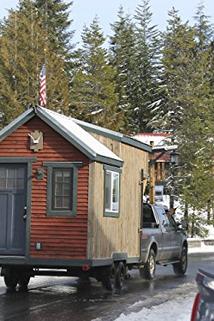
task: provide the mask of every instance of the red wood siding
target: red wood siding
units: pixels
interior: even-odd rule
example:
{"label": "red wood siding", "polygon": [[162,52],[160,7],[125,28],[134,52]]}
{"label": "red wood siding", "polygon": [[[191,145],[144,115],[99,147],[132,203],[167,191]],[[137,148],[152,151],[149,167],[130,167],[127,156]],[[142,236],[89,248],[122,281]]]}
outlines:
{"label": "red wood siding", "polygon": [[[89,164],[89,159],[37,117],[35,117],[22,126],[0,143],[0,157],[37,157],[37,162],[33,163],[32,178],[32,211],[31,216],[30,247],[30,256],[37,258],[50,258],[71,259],[86,258],[87,254],[87,226],[88,204],[88,186]],[[41,182],[35,178],[36,169],[43,167],[43,161],[66,161],[64,162],[81,161],[84,165],[78,171],[77,211],[76,217],[53,217],[47,216],[47,175]],[[29,149],[29,138],[27,134],[35,130],[39,130],[43,132],[44,136],[44,146],[43,150],[35,153]],[[42,251],[35,250],[35,242],[42,242]]]}

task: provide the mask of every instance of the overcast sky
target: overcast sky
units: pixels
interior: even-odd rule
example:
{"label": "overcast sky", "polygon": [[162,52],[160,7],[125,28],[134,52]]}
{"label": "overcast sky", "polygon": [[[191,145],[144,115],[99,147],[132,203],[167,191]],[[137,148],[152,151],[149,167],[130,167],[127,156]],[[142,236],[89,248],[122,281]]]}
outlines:
{"label": "overcast sky", "polygon": [[[100,24],[104,31],[105,35],[110,34],[111,30],[109,24],[115,21],[119,6],[122,5],[127,13],[133,14],[137,5],[142,1],[140,0],[73,0],[73,6],[71,14],[71,18],[74,20],[72,28],[76,30],[75,41],[79,41],[81,32],[84,24],[88,25],[97,14],[100,20]],[[150,0],[151,8],[153,15],[153,23],[159,26],[159,28],[163,31],[166,25],[168,11],[174,6],[175,8],[179,10],[180,14],[184,20],[188,20],[192,21],[192,17],[194,16],[197,7],[201,0]],[[0,0],[0,19],[7,14],[7,9],[16,7],[18,0]],[[214,21],[214,0],[204,0],[203,2],[206,8],[206,14],[210,16],[212,24]]]}

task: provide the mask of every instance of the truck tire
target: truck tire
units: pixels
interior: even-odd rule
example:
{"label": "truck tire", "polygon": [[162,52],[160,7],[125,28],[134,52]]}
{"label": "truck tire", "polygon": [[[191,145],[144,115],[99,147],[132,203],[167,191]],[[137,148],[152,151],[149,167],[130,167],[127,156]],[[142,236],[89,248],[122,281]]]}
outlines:
{"label": "truck tire", "polygon": [[151,249],[149,253],[147,261],[142,269],[141,266],[139,269],[140,275],[143,279],[144,278],[148,280],[150,280],[154,279],[155,275],[156,267],[156,257],[155,253],[153,249]]}
{"label": "truck tire", "polygon": [[114,284],[115,289],[120,290],[121,290],[123,286],[123,282],[125,274],[125,267],[123,263],[124,262],[119,262],[117,266],[115,267]]}
{"label": "truck tire", "polygon": [[187,269],[188,260],[187,253],[187,247],[185,246],[184,245],[182,249],[180,261],[178,263],[174,263],[173,266],[174,273],[179,276],[181,276],[185,274]]}

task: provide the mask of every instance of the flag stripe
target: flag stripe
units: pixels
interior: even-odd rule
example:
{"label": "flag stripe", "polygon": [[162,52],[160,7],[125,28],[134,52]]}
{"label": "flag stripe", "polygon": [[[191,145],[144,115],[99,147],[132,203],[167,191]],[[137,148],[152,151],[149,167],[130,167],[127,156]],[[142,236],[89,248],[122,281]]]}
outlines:
{"label": "flag stripe", "polygon": [[46,67],[47,66],[43,65],[40,73],[40,78],[39,95],[39,105],[44,107],[44,105],[45,107],[47,103],[46,90]]}

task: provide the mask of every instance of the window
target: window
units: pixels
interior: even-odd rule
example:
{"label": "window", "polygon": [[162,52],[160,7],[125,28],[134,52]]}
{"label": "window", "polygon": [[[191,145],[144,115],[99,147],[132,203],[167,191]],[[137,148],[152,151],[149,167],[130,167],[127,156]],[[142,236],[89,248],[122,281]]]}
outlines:
{"label": "window", "polygon": [[52,203],[53,201],[52,208],[55,210],[59,209],[72,210],[72,201],[73,197],[72,192],[73,178],[73,169],[66,169],[60,168],[58,169],[54,168],[52,174],[53,175],[52,180],[53,184],[52,197]]}
{"label": "window", "polygon": [[172,223],[173,218],[168,217],[166,213],[165,209],[157,206],[155,206],[156,211],[158,212],[160,221],[162,226],[167,230],[174,230],[176,227],[177,226]]}
{"label": "window", "polygon": [[72,216],[76,215],[77,193],[77,176],[78,168],[81,163],[60,163],[45,162],[44,166],[47,166],[48,170],[47,184],[48,188],[47,213],[47,215],[61,216],[68,215],[72,215]]}
{"label": "window", "polygon": [[8,191],[11,190],[17,190],[15,191],[24,190],[25,188],[25,171],[26,171],[25,167],[17,165],[1,165],[0,170],[0,190]]}
{"label": "window", "polygon": [[104,199],[105,215],[108,216],[118,217],[119,215],[119,211],[120,191],[120,172],[119,174],[120,169],[116,169],[112,170],[110,166],[106,166],[105,169],[105,180]]}
{"label": "window", "polygon": [[157,227],[156,220],[153,213],[151,206],[149,204],[145,203],[144,205],[143,203],[143,223],[142,227],[145,228],[153,228]]}

